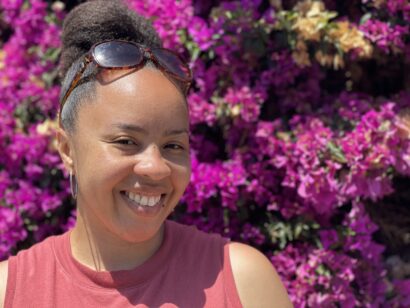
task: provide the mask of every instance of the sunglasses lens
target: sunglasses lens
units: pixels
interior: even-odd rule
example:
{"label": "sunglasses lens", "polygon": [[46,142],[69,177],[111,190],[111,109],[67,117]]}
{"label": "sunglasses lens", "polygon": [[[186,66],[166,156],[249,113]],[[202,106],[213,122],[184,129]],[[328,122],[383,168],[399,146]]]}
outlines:
{"label": "sunglasses lens", "polygon": [[189,81],[191,78],[191,72],[187,64],[186,64],[175,54],[171,51],[164,49],[153,49],[152,52],[157,60],[161,66],[167,70],[168,72],[173,74],[184,80]]}
{"label": "sunglasses lens", "polygon": [[111,41],[102,43],[96,46],[93,51],[93,56],[96,62],[102,67],[111,68],[132,66],[140,64],[143,59],[143,54],[140,48],[133,44],[125,42],[117,41]]}

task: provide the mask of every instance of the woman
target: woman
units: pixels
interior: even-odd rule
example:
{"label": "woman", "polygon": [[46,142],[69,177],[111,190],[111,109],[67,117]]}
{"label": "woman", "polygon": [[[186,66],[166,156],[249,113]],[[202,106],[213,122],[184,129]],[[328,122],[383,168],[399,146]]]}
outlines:
{"label": "woman", "polygon": [[159,48],[161,43],[155,31],[149,23],[118,2],[97,0],[85,3],[75,8],[66,18],[63,29],[63,46],[61,62],[61,74],[65,77],[62,85],[58,149],[65,166],[69,172],[72,195],[76,199],[78,210],[75,228],[62,235],[50,237],[0,264],[0,307],[242,307],[291,307],[285,290],[268,259],[252,247],[238,243],[229,243],[218,235],[209,235],[190,227],[166,220],[177,204],[189,182],[191,172],[189,150],[189,115],[185,96],[191,80],[191,73],[187,65],[172,51]]}

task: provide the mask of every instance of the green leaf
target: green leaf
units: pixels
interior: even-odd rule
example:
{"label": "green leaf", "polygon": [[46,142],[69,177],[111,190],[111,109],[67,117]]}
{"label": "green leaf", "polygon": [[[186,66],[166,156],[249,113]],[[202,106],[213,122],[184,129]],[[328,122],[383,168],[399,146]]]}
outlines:
{"label": "green leaf", "polygon": [[56,62],[58,60],[61,50],[61,48],[48,48],[44,55],[44,59],[47,60],[54,62]]}
{"label": "green leaf", "polygon": [[337,17],[338,15],[339,14],[335,11],[330,11],[329,13],[328,11],[327,17],[328,19],[332,19]]}
{"label": "green leaf", "polygon": [[327,149],[329,150],[331,155],[334,160],[340,163],[347,163],[347,160],[342,151],[339,147],[332,142],[328,142],[327,145]]}
{"label": "green leaf", "polygon": [[304,227],[304,225],[302,224],[297,224],[295,227],[294,233],[295,235],[296,240],[298,238],[300,238],[298,237],[302,234]]}
{"label": "green leaf", "polygon": [[331,272],[330,271],[324,264],[320,264],[316,269],[316,271],[319,275],[326,276],[330,277],[331,276]]}
{"label": "green leaf", "polygon": [[384,121],[379,127],[379,132],[384,132],[388,131],[391,126],[391,125],[390,121]]}
{"label": "green leaf", "polygon": [[186,31],[182,29],[177,31],[177,35],[179,36],[181,43],[185,45],[187,41],[188,40]]}
{"label": "green leaf", "polygon": [[367,21],[372,17],[372,15],[370,12],[365,14],[361,17],[359,24],[361,25],[365,23]]}

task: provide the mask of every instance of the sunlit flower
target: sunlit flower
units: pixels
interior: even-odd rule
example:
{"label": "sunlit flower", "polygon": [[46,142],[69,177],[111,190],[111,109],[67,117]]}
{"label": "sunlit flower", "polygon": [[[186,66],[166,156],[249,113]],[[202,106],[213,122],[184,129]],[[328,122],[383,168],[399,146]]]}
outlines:
{"label": "sunlit flower", "polygon": [[300,67],[304,67],[312,65],[311,64],[311,63],[309,55],[306,51],[302,50],[297,50],[292,53],[292,56],[294,60]]}
{"label": "sunlit flower", "polygon": [[53,135],[59,126],[58,121],[56,120],[47,119],[42,123],[36,126],[37,133],[38,133],[42,135],[49,135],[47,136]]}
{"label": "sunlit flower", "polygon": [[320,29],[318,26],[319,18],[315,17],[311,18],[298,18],[296,22],[293,26],[293,29],[297,31],[301,37],[302,39],[306,40],[319,41],[321,37]]}
{"label": "sunlit flower", "polygon": [[372,47],[370,43],[364,39],[364,35],[354,25],[347,21],[340,21],[335,23],[335,27],[330,30],[328,34],[330,40],[336,44],[336,46],[346,53],[352,50],[358,50],[359,55],[363,57],[369,57],[372,52]]}
{"label": "sunlit flower", "polygon": [[323,2],[322,1],[308,0],[298,2],[293,9],[299,12],[304,16],[311,17],[316,16],[325,11],[325,7]]}

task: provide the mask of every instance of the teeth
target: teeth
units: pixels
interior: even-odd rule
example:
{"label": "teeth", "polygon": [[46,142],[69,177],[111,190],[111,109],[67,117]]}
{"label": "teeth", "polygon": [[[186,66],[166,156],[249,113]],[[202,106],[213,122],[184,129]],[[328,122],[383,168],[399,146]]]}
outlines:
{"label": "teeth", "polygon": [[151,196],[145,196],[137,194],[130,192],[126,192],[127,197],[143,206],[153,206],[158,203],[161,198],[161,195],[157,196],[149,197]]}
{"label": "teeth", "polygon": [[157,201],[156,202],[156,197],[150,197],[148,201],[148,205],[151,206],[153,206]]}

